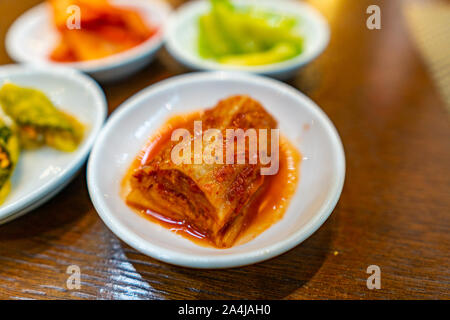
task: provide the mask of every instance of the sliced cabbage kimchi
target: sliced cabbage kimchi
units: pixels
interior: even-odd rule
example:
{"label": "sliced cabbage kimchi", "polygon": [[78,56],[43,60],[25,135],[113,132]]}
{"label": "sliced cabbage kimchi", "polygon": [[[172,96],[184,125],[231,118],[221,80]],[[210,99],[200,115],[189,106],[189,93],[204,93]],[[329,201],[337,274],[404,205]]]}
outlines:
{"label": "sliced cabbage kimchi", "polygon": [[[250,165],[249,156],[249,138],[245,144],[245,154],[246,160],[244,164],[227,164],[225,156],[226,148],[223,148],[223,163],[194,163],[194,151],[191,156],[191,163],[175,163],[171,157],[172,150],[180,141],[173,141],[169,138],[162,143],[150,158],[140,163],[130,176],[129,181],[131,188],[127,196],[127,203],[137,208],[150,210],[165,218],[187,224],[209,239],[211,243],[220,248],[231,247],[244,227],[249,212],[248,208],[263,187],[265,176],[260,173],[263,166],[259,160]],[[218,102],[216,106],[198,114],[197,118],[188,120],[184,126],[194,138],[194,129],[193,120],[202,120],[202,135],[209,129],[213,128],[222,131],[225,146],[226,129],[256,129],[256,133],[261,129],[268,129],[267,146],[270,146],[271,130],[277,127],[277,121],[263,108],[260,103],[247,96],[233,96]],[[203,135],[203,150],[213,143],[213,139],[206,139]],[[234,152],[235,158],[238,152]]]}

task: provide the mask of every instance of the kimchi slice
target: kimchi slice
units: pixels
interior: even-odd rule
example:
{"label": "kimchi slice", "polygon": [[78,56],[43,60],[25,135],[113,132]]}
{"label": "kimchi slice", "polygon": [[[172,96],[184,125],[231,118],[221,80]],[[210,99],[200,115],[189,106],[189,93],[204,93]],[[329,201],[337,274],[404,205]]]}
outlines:
{"label": "kimchi slice", "polygon": [[[247,207],[264,183],[265,176],[261,175],[262,164],[258,161],[252,164],[249,163],[249,145],[247,140],[245,147],[246,160],[244,164],[226,164],[224,154],[223,163],[205,163],[195,164],[193,153],[190,163],[183,163],[175,164],[171,157],[172,150],[178,141],[167,140],[150,159],[146,159],[133,173],[130,178],[131,190],[127,197],[128,204],[141,209],[149,209],[171,220],[183,222],[191,226],[204,235],[218,247],[229,247],[233,245],[244,225],[248,211]],[[257,129],[265,129],[270,130],[276,128],[277,123],[271,115],[267,113],[260,103],[247,96],[234,96],[220,101],[214,108],[206,110],[196,120],[202,120],[202,130],[203,134],[209,129],[219,129],[226,138],[226,129]],[[191,120],[186,129],[194,136],[194,127]],[[203,151],[213,141],[203,139]],[[270,145],[270,133],[267,140]],[[224,146],[223,153],[227,152]]]}
{"label": "kimchi slice", "polygon": [[[142,43],[151,37],[157,32],[156,28],[152,26],[148,26],[142,15],[135,9],[116,6],[111,3],[107,0],[48,0],[52,11],[54,24],[60,36],[59,42],[51,53],[49,58],[54,61],[65,62],[86,61],[99,59],[113,55],[130,49]],[[72,12],[70,8],[79,8],[79,25],[75,28],[66,24],[75,22],[76,13]]]}

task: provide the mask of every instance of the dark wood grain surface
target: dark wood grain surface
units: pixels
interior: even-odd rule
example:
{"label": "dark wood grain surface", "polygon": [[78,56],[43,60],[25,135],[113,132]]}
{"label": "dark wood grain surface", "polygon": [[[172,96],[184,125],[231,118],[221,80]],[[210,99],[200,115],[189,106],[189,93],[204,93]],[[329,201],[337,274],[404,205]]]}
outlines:
{"label": "dark wood grain surface", "polygon": [[[23,217],[0,227],[0,299],[171,299],[224,298],[247,299],[257,298],[278,299],[359,299],[450,298],[450,133],[449,114],[408,32],[402,13],[403,1],[317,0],[309,1],[325,15],[331,25],[331,41],[325,52],[288,82],[316,101],[334,122],[342,138],[346,154],[347,168],[346,181],[340,201],[329,219],[318,231],[303,243],[285,254],[266,262],[246,267],[219,271],[193,270],[169,265],[150,258],[129,247],[110,232],[99,218],[88,196],[84,171],[62,192],[46,204]],[[111,111],[136,92],[163,79],[186,71],[162,50],[157,60],[141,72],[123,82],[103,86]],[[4,48],[4,36],[9,26],[23,11],[39,2],[31,0],[0,0],[0,64],[12,63]],[[382,13],[382,29],[370,31],[365,26],[367,5],[378,3]],[[366,286],[366,268],[373,263],[381,268],[381,290],[368,290]],[[66,288],[67,266],[76,264],[81,268],[81,290],[70,290]]]}

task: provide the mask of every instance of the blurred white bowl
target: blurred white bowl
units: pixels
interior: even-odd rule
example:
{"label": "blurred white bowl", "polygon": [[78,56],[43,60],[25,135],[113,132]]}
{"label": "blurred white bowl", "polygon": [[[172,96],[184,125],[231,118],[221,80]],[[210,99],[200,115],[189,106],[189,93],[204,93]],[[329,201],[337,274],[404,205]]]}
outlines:
{"label": "blurred white bowl", "polygon": [[296,17],[299,22],[299,29],[304,38],[304,49],[302,53],[291,59],[276,63],[258,66],[233,66],[221,64],[213,60],[206,59],[200,56],[198,52],[198,18],[203,14],[210,10],[210,5],[208,0],[200,0],[186,3],[172,14],[167,25],[165,37],[167,49],[174,58],[187,67],[196,70],[222,70],[241,71],[270,76],[281,79],[286,79],[290,77],[302,66],[310,62],[320,54],[326,47],[329,41],[329,28],[328,24],[322,15],[315,9],[309,5],[300,1],[278,0],[260,0],[256,1],[246,0],[234,0],[233,3],[240,5],[254,5],[271,11]]}
{"label": "blurred white bowl", "polygon": [[155,55],[162,45],[165,24],[171,9],[166,3],[158,0],[113,0],[112,3],[124,7],[136,9],[150,25],[155,25],[159,29],[151,38],[139,45],[126,51],[97,60],[65,63],[52,61],[47,58],[58,42],[58,34],[52,22],[51,8],[46,2],[34,7],[27,11],[14,22],[8,31],[6,38],[6,49],[11,58],[17,62],[25,63],[58,65],[77,69],[90,75],[99,81],[115,81],[126,77],[140,70],[152,61]]}
{"label": "blurred white bowl", "polygon": [[[343,186],[345,174],[345,162],[342,144],[334,126],[322,110],[312,101],[297,90],[281,82],[268,78],[242,73],[206,72],[187,74],[165,80],[142,91],[122,104],[111,116],[97,139],[90,156],[87,175],[89,192],[95,208],[106,225],[120,238],[131,246],[145,254],[168,263],[195,268],[222,268],[246,265],[262,261],[283,253],[297,245],[318,229],[331,213],[339,198]],[[226,249],[219,249],[200,246],[158,224],[152,222],[138,214],[128,206],[120,195],[122,180],[131,163],[149,139],[170,115],[193,111],[215,105],[219,100],[235,94],[247,94],[259,101],[277,120],[282,134],[298,147],[303,156],[299,185],[282,219],[251,241]]]}
{"label": "blurred white bowl", "polygon": [[57,106],[75,116],[87,127],[83,140],[77,150],[68,153],[45,147],[36,150],[22,151],[16,168],[12,177],[12,188],[4,203],[0,205],[0,224],[7,222],[20,216],[41,205],[52,197],[70,182],[84,163],[106,117],[107,109],[105,96],[97,83],[87,76],[75,70],[48,66],[44,68],[28,65],[9,65],[0,67],[0,87],[6,82],[12,82],[21,86],[32,87],[43,91]]}

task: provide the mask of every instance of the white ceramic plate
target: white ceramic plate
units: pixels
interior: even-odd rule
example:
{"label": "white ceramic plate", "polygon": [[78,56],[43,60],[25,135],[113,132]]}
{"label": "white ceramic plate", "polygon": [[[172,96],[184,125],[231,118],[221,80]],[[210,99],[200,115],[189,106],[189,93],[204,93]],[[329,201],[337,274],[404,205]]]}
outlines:
{"label": "white ceramic plate", "polygon": [[57,106],[73,115],[86,125],[86,131],[82,143],[75,152],[67,153],[44,147],[36,150],[22,151],[19,161],[12,178],[12,188],[11,192],[0,207],[0,224],[11,220],[33,209],[47,201],[65,186],[74,177],[85,161],[96,137],[99,133],[107,112],[106,101],[103,93],[97,83],[90,78],[72,69],[51,67],[41,68],[34,66],[25,66],[10,65],[0,67],[0,87],[7,81],[23,86],[32,87],[43,91]]}
{"label": "white ceramic plate", "polygon": [[199,16],[209,11],[210,6],[207,0],[187,2],[171,15],[166,30],[166,46],[169,52],[181,63],[186,66],[195,70],[227,70],[242,71],[271,76],[282,79],[285,79],[291,76],[302,66],[308,63],[318,56],[326,47],[329,41],[329,29],[328,24],[321,14],[311,6],[300,1],[278,0],[234,0],[233,2],[239,5],[254,5],[272,11],[290,15],[298,18],[300,31],[304,37],[305,41],[305,49],[301,54],[291,59],[282,62],[260,66],[227,66],[214,61],[205,59],[199,56],[197,48],[198,38],[198,20]]}
{"label": "white ceramic plate", "polygon": [[151,62],[154,56],[163,43],[164,26],[171,8],[164,2],[157,0],[113,0],[112,3],[122,6],[137,9],[148,23],[158,27],[158,32],[146,41],[131,49],[109,57],[91,61],[71,63],[61,63],[49,61],[48,57],[58,41],[58,34],[52,23],[51,9],[47,3],[40,4],[27,11],[15,21],[8,31],[6,38],[6,48],[8,53],[14,61],[38,64],[54,64],[73,68],[89,74],[100,81],[108,81],[121,79],[138,71]]}
{"label": "white ceramic plate", "polygon": [[[88,164],[88,186],[90,195],[96,209],[107,226],[120,238],[134,248],[154,258],[176,265],[198,268],[223,268],[247,265],[271,258],[292,248],[311,235],[328,218],[339,198],[345,177],[345,162],[342,144],[333,125],[322,110],[312,101],[295,89],[279,81],[258,76],[239,73],[209,72],[187,74],[163,81],[144,90],[128,100],[114,112],[100,134],[92,150]],[[260,101],[269,112],[278,120],[281,131],[297,146],[304,156],[298,189],[282,219],[250,242],[227,249],[219,249],[202,247],[137,214],[127,206],[119,195],[121,181],[132,161],[151,136],[171,114],[191,111],[213,106],[221,99],[235,94],[247,94]]]}

